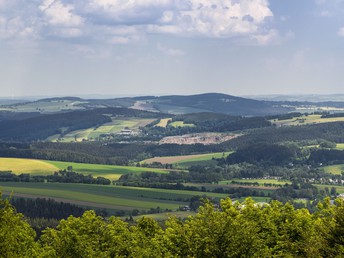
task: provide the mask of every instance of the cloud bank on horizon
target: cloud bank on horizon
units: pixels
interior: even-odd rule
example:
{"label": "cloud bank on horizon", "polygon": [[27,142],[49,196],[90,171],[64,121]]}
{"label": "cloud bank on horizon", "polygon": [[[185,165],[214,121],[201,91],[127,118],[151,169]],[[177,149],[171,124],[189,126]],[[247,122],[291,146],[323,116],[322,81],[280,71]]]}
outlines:
{"label": "cloud bank on horizon", "polygon": [[[343,78],[336,74],[337,67],[343,63],[342,46],[344,38],[344,0],[317,0],[282,3],[276,0],[73,0],[0,0],[0,53],[3,57],[0,66],[4,80],[10,90],[5,91],[4,95],[33,94],[64,94],[70,92],[74,94],[81,91],[92,94],[98,92],[91,86],[98,85],[98,90],[128,94],[135,92],[164,93],[184,93],[214,91],[241,94],[256,92],[264,86],[263,93],[296,93],[303,87],[305,92],[312,88],[319,92],[326,92],[324,87],[329,87],[331,92],[338,92],[339,83]],[[321,70],[322,78],[318,78]]]}

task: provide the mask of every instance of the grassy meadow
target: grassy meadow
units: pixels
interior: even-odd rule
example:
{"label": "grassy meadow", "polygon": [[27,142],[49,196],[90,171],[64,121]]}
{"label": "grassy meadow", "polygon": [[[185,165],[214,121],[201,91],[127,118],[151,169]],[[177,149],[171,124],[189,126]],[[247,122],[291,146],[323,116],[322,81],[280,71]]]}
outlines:
{"label": "grassy meadow", "polygon": [[167,171],[159,169],[151,168],[143,168],[124,166],[105,165],[99,164],[76,163],[70,162],[51,161],[41,160],[28,159],[10,158],[0,158],[0,171],[7,171],[11,170],[14,174],[28,173],[34,175],[50,175],[56,171],[65,169],[69,166],[73,166],[73,171],[86,175],[91,174],[95,177],[101,176],[107,178],[111,180],[117,180],[121,175],[129,173],[153,172],[160,173],[167,173]]}
{"label": "grassy meadow", "polygon": [[302,125],[311,124],[326,123],[335,122],[344,121],[344,117],[326,118],[321,118],[321,115],[311,115],[305,116],[304,114],[304,116],[292,118],[293,119],[281,120],[271,120],[272,123],[277,125],[278,126],[289,126]]}
{"label": "grassy meadow", "polygon": [[[204,192],[161,189],[143,188],[119,186],[88,185],[84,184],[47,183],[5,182],[0,182],[0,190],[4,193],[8,194],[13,192],[13,196],[32,198],[42,197],[49,198],[53,198],[57,200],[91,207],[97,207],[115,209],[131,210],[136,208],[139,209],[146,209],[159,207],[163,209],[176,209],[180,206],[187,205],[189,200],[193,196],[204,196]],[[226,198],[227,194],[210,193],[206,193],[207,196],[214,198]]]}
{"label": "grassy meadow", "polygon": [[233,180],[221,181],[218,183],[221,185],[232,184],[232,181],[240,182],[245,183],[257,183],[261,186],[264,186],[264,184],[270,184],[281,185],[285,185],[286,183],[291,184],[291,182],[287,180],[268,179],[267,179],[231,179]]}
{"label": "grassy meadow", "polygon": [[93,140],[98,139],[100,135],[107,134],[115,134],[120,133],[122,129],[128,128],[132,130],[137,130],[141,127],[143,127],[150,123],[154,121],[154,119],[147,119],[135,118],[121,119],[113,118],[113,121],[109,123],[106,123],[98,127],[79,130],[73,131],[68,133],[61,137],[60,135],[55,135],[47,139],[48,141],[73,142],[75,141],[80,142],[84,140]]}
{"label": "grassy meadow", "polygon": [[218,158],[227,157],[231,152],[220,152],[216,153],[200,154],[195,155],[173,156],[156,157],[149,159],[144,160],[139,163],[144,164],[144,163],[149,164],[155,162],[159,162],[163,164],[171,164],[175,165],[176,168],[180,168],[182,169],[195,165],[216,165],[216,161],[212,160],[214,158]]}
{"label": "grassy meadow", "polygon": [[339,165],[335,165],[327,166],[323,167],[324,171],[327,173],[338,175],[341,175],[342,171],[344,171],[344,164],[337,164]]}
{"label": "grassy meadow", "polygon": [[196,125],[192,124],[188,124],[183,122],[185,121],[175,121],[169,124],[169,125],[173,127],[193,127]]}
{"label": "grassy meadow", "polygon": [[158,127],[161,127],[166,128],[168,124],[172,119],[173,118],[166,118],[164,119],[160,119],[159,123],[154,126]]}

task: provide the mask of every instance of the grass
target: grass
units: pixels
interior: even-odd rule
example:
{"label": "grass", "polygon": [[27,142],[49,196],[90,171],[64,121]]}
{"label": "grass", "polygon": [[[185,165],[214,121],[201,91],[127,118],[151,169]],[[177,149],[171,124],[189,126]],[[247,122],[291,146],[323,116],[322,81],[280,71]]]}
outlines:
{"label": "grass", "polygon": [[179,127],[195,127],[195,125],[193,124],[187,124],[183,122],[185,121],[176,121],[169,124],[169,125],[176,128]]}
{"label": "grass", "polygon": [[332,189],[330,188],[335,187],[337,192],[337,193],[341,194],[344,193],[344,186],[332,185],[325,185],[319,184],[315,184],[313,185],[320,189],[324,190],[327,186],[328,189]]}
{"label": "grass", "polygon": [[264,184],[271,184],[282,185],[287,184],[285,183],[291,184],[291,182],[287,180],[282,180],[284,181],[273,179],[231,179],[233,180],[221,181],[219,183],[220,185],[229,184],[233,183],[231,182],[233,181],[247,183],[255,183],[257,182],[260,186],[264,186]]}
{"label": "grass", "polygon": [[70,162],[50,161],[29,159],[9,158],[0,158],[0,171],[7,171],[11,170],[14,174],[28,173],[34,175],[50,175],[56,171],[65,169],[69,166],[73,166],[73,171],[86,175],[91,174],[95,177],[101,176],[107,178],[111,180],[117,180],[121,175],[129,173],[153,172],[160,173],[167,173],[167,171],[159,169],[151,168],[143,168],[124,166],[118,166],[97,164],[77,163]]}
{"label": "grass", "polygon": [[[99,207],[128,210],[136,208],[139,209],[146,209],[159,207],[163,209],[176,209],[180,206],[188,204],[188,199],[194,196],[204,196],[204,192],[172,190],[115,186],[88,185],[84,184],[47,183],[35,183],[13,182],[0,182],[0,191],[7,193],[13,192],[15,196],[21,196],[29,198],[45,197],[46,198],[56,198],[60,201],[68,202],[93,207]],[[206,193],[208,197],[219,198],[226,198],[228,195],[213,193]]]}
{"label": "grass", "polygon": [[217,153],[213,153],[203,154],[193,155],[175,156],[171,156],[157,157],[149,159],[144,160],[139,163],[143,164],[144,163],[149,164],[155,162],[159,162],[163,164],[173,164],[178,168],[184,168],[188,167],[192,165],[205,165],[206,163],[210,164],[216,164],[216,161],[213,161],[212,158],[219,158],[228,156],[231,152],[219,152]]}
{"label": "grass", "polygon": [[158,127],[161,127],[166,128],[168,124],[172,119],[173,118],[166,118],[164,119],[160,119],[159,123],[154,126]]}
{"label": "grass", "polygon": [[137,130],[141,127],[146,125],[154,121],[154,119],[146,119],[134,118],[122,119],[112,118],[113,121],[94,128],[94,127],[70,132],[62,137],[59,135],[55,135],[45,140],[51,141],[72,142],[76,141],[80,142],[84,140],[91,140],[98,139],[100,135],[105,134],[115,134],[120,133],[122,129],[128,128],[132,130]]}
{"label": "grass", "polygon": [[342,171],[344,171],[344,164],[337,164],[339,165],[335,165],[327,166],[323,167],[324,171],[327,173],[338,175],[341,175]]}
{"label": "grass", "polygon": [[307,116],[295,117],[295,118],[284,120],[271,120],[271,122],[277,125],[284,126],[291,126],[307,124],[327,123],[334,122],[344,121],[344,117],[326,118],[321,118],[321,115],[309,115]]}

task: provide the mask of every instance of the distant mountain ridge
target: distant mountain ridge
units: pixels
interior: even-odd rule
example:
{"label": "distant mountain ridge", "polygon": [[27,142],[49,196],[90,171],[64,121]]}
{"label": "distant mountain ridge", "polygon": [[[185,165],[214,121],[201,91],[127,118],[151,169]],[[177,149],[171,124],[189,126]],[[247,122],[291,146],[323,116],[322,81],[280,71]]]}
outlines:
{"label": "distant mountain ridge", "polygon": [[317,102],[295,101],[276,101],[260,100],[240,97],[219,93],[203,93],[205,94],[185,95],[149,96],[126,97],[107,99],[84,99],[76,97],[69,97],[47,98],[30,102],[18,103],[11,105],[6,105],[4,110],[18,112],[28,112],[53,113],[70,111],[75,110],[90,110],[98,108],[118,107],[142,110],[170,114],[182,114],[206,112],[212,112],[238,116],[260,116],[281,114],[298,111],[300,109],[306,110],[303,112],[310,112],[319,111],[316,107],[333,107],[337,109],[344,109],[344,102]]}

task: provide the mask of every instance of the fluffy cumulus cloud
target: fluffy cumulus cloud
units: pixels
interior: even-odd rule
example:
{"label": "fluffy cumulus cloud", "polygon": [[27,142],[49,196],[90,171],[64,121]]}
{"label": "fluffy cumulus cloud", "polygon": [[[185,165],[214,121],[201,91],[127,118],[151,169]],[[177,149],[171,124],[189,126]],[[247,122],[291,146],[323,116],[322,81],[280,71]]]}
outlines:
{"label": "fluffy cumulus cloud", "polygon": [[[268,43],[272,37],[278,37],[278,31],[270,27],[273,14],[269,6],[268,0],[138,0],[41,0],[33,1],[13,0],[18,5],[12,5],[12,9],[21,11],[5,12],[0,21],[0,25],[18,17],[24,24],[24,28],[29,27],[38,32],[42,38],[48,35],[67,37],[78,37],[83,36],[117,44],[125,44],[135,41],[150,34],[170,34],[180,37],[232,38],[241,37],[255,40],[264,44]],[[0,8],[4,8],[7,1],[0,0]],[[30,22],[30,27],[25,22]]]}
{"label": "fluffy cumulus cloud", "polygon": [[134,26],[139,26],[149,33],[162,33],[175,34],[181,36],[227,37],[231,37],[240,35],[257,34],[261,33],[264,26],[268,18],[273,16],[267,0],[244,0],[240,1],[234,0],[162,0],[158,1],[150,0],[134,0],[130,1],[112,0],[91,0],[89,7],[90,12],[97,14],[101,17],[107,17],[102,21],[108,23],[119,24],[123,23]]}

